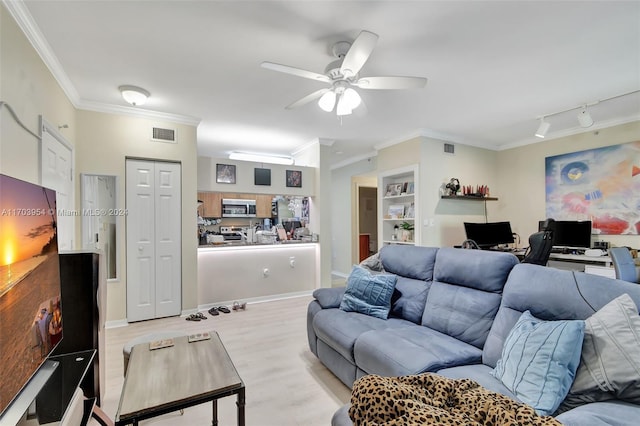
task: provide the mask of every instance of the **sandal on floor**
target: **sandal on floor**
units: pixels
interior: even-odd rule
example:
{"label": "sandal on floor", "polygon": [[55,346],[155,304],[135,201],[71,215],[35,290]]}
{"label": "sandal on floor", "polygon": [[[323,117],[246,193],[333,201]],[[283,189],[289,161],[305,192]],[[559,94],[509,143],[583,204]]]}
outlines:
{"label": "sandal on floor", "polygon": [[202,319],[196,314],[190,314],[189,316],[185,318],[185,320],[190,321],[199,321]]}
{"label": "sandal on floor", "polygon": [[207,320],[208,318],[201,312],[199,312],[196,314],[195,315],[202,320]]}
{"label": "sandal on floor", "polygon": [[219,306],[221,307],[217,307],[217,310],[226,314],[230,313],[230,310],[225,306]]}
{"label": "sandal on floor", "polygon": [[246,309],[246,302],[243,302],[241,303],[237,301],[236,300],[233,304],[232,309],[236,311],[241,310],[241,309],[244,310]]}
{"label": "sandal on floor", "polygon": [[218,308],[214,307],[213,307],[208,310],[208,311],[210,315],[215,316],[219,315]]}

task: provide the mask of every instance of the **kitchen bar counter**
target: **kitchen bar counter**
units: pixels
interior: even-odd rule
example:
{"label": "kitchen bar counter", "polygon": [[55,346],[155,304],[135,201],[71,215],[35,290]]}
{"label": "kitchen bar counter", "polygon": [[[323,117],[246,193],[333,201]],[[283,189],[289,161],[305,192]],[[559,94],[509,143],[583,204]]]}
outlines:
{"label": "kitchen bar counter", "polygon": [[222,303],[228,303],[238,300],[261,300],[287,295],[309,292],[315,289],[319,274],[316,267],[319,263],[320,243],[289,241],[285,243],[267,244],[256,244],[237,242],[226,244],[199,246],[198,251],[198,305],[200,310]]}
{"label": "kitchen bar counter", "polygon": [[222,243],[218,243],[202,245],[199,245],[198,249],[202,249],[215,248],[213,249],[222,248],[251,247],[273,247],[295,245],[312,244],[316,245],[319,243],[301,241],[299,240],[286,240],[288,241],[279,242],[271,244],[265,243],[253,243],[238,241],[229,241]]}

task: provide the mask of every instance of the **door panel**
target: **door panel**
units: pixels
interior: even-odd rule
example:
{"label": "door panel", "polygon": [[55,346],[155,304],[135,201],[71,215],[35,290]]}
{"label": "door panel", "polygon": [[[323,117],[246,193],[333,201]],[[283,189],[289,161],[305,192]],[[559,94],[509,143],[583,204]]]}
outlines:
{"label": "door panel", "polygon": [[155,268],[154,264],[155,252],[155,229],[153,225],[154,211],[153,201],[155,194],[150,178],[153,173],[153,162],[127,160],[126,165],[126,205],[128,212],[126,221],[127,247],[127,321],[136,321],[155,318]]}
{"label": "door panel", "polygon": [[[44,123],[42,128],[41,159],[41,174],[42,186],[52,189],[56,191],[56,205],[51,207],[60,211],[72,212],[74,208],[72,173],[72,150],[61,135],[57,134],[54,136],[53,131]],[[59,250],[72,250],[74,237],[74,214],[59,214],[57,218],[57,234]]]}
{"label": "door panel", "polygon": [[136,160],[127,160],[127,304],[127,321],[136,321],[181,314],[181,164]]}
{"label": "door panel", "polygon": [[156,163],[155,231],[156,243],[156,317],[179,315],[181,310],[181,176],[181,169],[180,164],[172,163]]}

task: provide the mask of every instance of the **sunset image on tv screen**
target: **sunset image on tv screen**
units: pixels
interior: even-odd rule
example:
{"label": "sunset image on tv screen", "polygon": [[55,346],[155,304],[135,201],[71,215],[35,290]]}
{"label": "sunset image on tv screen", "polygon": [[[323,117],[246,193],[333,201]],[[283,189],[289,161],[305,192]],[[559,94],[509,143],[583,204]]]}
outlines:
{"label": "sunset image on tv screen", "polygon": [[62,313],[60,297],[60,279],[56,224],[56,193],[52,190],[0,174],[0,378],[0,412],[4,411],[62,338]]}

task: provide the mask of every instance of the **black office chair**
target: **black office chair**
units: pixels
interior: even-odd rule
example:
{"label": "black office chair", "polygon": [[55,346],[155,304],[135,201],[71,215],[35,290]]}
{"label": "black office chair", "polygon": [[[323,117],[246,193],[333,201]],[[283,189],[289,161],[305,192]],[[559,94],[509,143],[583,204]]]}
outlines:
{"label": "black office chair", "polygon": [[636,283],[638,283],[638,278],[635,264],[630,252],[626,247],[614,247],[609,249],[609,254],[612,260],[615,271],[616,277],[618,279]]}
{"label": "black office chair", "polygon": [[545,222],[540,231],[533,234],[529,237],[529,246],[521,263],[528,263],[545,266],[549,259],[553,245],[553,228],[554,219],[549,218]]}

